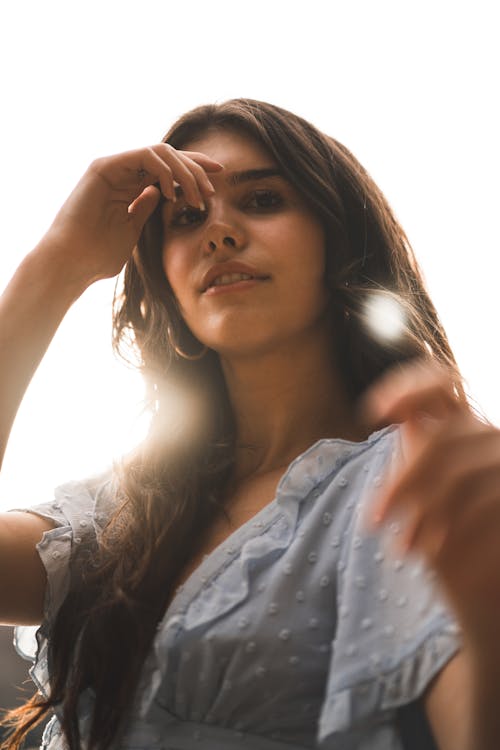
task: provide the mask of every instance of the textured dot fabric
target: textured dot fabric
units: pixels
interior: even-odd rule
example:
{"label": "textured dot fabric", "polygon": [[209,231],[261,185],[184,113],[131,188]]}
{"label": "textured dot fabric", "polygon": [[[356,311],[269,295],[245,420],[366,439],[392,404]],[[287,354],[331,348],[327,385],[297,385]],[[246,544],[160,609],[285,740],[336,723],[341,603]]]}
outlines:
{"label": "textured dot fabric", "polygon": [[[321,440],[292,462],[279,483],[275,499],[216,548],[179,588],[158,626],[154,644],[145,663],[133,711],[117,747],[139,750],[191,750],[199,745],[206,750],[236,750],[244,746],[253,750],[402,750],[396,719],[398,708],[415,701],[460,646],[460,633],[431,574],[418,559],[395,557],[390,541],[401,532],[396,522],[378,533],[368,532],[364,514],[400,450],[398,429],[390,427],[373,434],[361,444],[337,439]],[[107,479],[97,489],[93,483],[73,482],[58,488],[54,502],[27,509],[55,521],[58,527],[46,533],[37,548],[48,574],[45,617],[40,628],[16,628],[16,644],[20,653],[34,662],[29,674],[44,694],[48,689],[47,641],[55,615],[71,584],[71,555],[88,535],[98,536],[113,507],[113,479]],[[47,750],[64,748],[56,715],[45,729],[44,746]],[[84,737],[93,698],[90,690],[81,698],[81,728]]]}

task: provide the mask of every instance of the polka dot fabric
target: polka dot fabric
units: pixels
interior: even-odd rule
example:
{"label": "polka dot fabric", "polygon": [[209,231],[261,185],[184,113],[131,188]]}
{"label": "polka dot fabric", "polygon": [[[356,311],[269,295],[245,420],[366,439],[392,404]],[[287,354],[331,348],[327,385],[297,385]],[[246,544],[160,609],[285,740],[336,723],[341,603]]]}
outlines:
{"label": "polka dot fabric", "polygon": [[[319,441],[291,464],[278,486],[276,499],[211,552],[177,592],[158,627],[154,645],[145,663],[135,708],[120,743],[120,748],[182,750],[202,745],[204,749],[301,750],[312,748],[339,750],[402,750],[394,719],[397,708],[416,699],[459,646],[458,630],[431,577],[418,560],[396,559],[389,542],[399,531],[397,524],[379,534],[367,533],[362,514],[398,452],[398,430],[387,427],[360,444],[335,439]],[[17,628],[17,649],[34,661],[31,676],[42,692],[48,688],[46,645],[54,616],[71,584],[71,553],[87,534],[97,536],[113,504],[113,483],[108,480],[96,491],[84,483],[72,483],[57,490],[55,503],[32,507],[29,511],[55,519],[59,526],[45,535],[38,548],[49,577],[45,620],[34,639],[33,629]],[[64,748],[56,716],[45,731],[45,748],[53,750]],[[93,696],[82,695],[82,730],[84,735]]]}

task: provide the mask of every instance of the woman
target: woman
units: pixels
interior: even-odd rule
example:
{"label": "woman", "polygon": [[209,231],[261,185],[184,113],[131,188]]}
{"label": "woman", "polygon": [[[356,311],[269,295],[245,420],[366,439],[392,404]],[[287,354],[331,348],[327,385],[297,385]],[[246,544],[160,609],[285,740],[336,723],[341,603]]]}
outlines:
{"label": "woman", "polygon": [[[175,124],[161,145],[94,161],[59,213],[46,236],[22,264],[2,299],[2,409],[2,444],[26,386],[53,333],[71,303],[94,281],[125,271],[124,286],[115,306],[115,344],[134,348],[148,385],[152,419],[149,439],[110,476],[59,488],[54,502],[1,516],[1,559],[17,572],[15,585],[2,573],[2,621],[41,625],[33,677],[39,694],[10,717],[17,727],[6,747],[15,748],[31,725],[55,712],[45,735],[46,747],[114,747],[237,748],[244,742],[256,750],[298,747],[401,748],[407,734],[407,705],[427,716],[440,749],[496,748],[500,737],[496,708],[500,670],[497,637],[500,441],[498,431],[478,420],[469,409],[450,348],[405,237],[378,188],[346,148],[292,113],[249,99],[195,109]],[[406,332],[396,343],[381,345],[366,331],[364,302],[385,290],[405,302]],[[183,408],[171,411],[172,397]]]}

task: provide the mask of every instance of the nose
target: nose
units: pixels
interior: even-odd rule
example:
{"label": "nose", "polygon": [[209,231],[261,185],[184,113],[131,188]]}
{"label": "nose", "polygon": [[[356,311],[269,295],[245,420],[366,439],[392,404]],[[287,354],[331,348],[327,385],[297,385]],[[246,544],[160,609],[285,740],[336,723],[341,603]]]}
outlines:
{"label": "nose", "polygon": [[240,251],[245,247],[246,241],[246,236],[242,227],[235,221],[227,216],[222,216],[214,214],[209,216],[205,226],[205,230],[202,241],[202,249],[205,254],[212,254],[218,251],[225,249],[233,251]]}
{"label": "nose", "polygon": [[224,246],[233,248],[237,250],[237,244],[235,239],[232,235],[228,235],[223,237],[222,242],[218,242],[212,239],[208,240],[208,249],[213,252],[214,252],[220,247]]}

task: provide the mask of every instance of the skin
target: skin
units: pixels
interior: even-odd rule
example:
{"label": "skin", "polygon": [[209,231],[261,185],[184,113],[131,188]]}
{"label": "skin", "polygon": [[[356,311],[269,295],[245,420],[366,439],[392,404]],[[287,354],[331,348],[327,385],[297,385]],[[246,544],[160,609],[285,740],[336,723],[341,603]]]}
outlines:
{"label": "skin", "polygon": [[[163,214],[165,237],[163,252],[164,270],[178,300],[185,321],[200,341],[219,353],[239,431],[241,445],[251,443],[254,448],[251,455],[240,449],[238,472],[240,476],[264,472],[287,463],[320,437],[335,436],[359,438],[361,434],[330,353],[334,334],[328,310],[329,298],[325,283],[325,244],[323,228],[304,200],[283,176],[272,176],[235,185],[230,182],[234,174],[248,170],[278,168],[272,157],[256,142],[234,131],[214,131],[187,145],[187,149],[204,153],[224,165],[224,169],[210,177],[216,191],[206,202],[206,212],[192,211],[184,199],[166,204]],[[253,283],[245,282],[200,293],[200,282],[210,268],[229,261],[237,261],[253,267],[263,279]]]}
{"label": "skin", "polygon": [[[164,249],[165,268],[190,326],[199,338],[220,353],[241,440],[237,461],[241,477],[254,477],[287,463],[317,438],[334,435],[357,439],[360,433],[328,352],[332,333],[322,281],[323,260],[321,229],[296,195],[287,193],[286,208],[278,213],[253,214],[224,180],[247,157],[269,158],[253,143],[211,133],[188,147],[207,149],[207,154],[197,151],[175,151],[164,143],[94,161],[59,212],[45,237],[21,264],[0,300],[0,454],[5,448],[12,422],[25,390],[54,333],[71,304],[96,280],[117,274],[132,252],[145,222],[162,196],[172,203],[177,185],[191,206],[207,203],[208,215],[199,228],[189,230],[183,241],[169,232]],[[427,363],[409,366],[386,376],[366,397],[365,414],[375,423],[400,422],[406,457],[376,501],[371,522],[375,527],[388,522],[393,512],[404,513],[408,519],[404,545],[424,556],[438,576],[463,628],[464,649],[440,673],[425,694],[426,706],[440,750],[496,750],[500,745],[500,649],[498,645],[500,572],[500,431],[478,420],[454,398],[448,374]],[[0,514],[0,619],[7,623],[39,623],[47,580],[34,546],[50,523],[33,515]],[[243,256],[262,266],[269,280],[232,294],[203,298],[195,293],[197,275],[222,252]],[[247,440],[258,448],[251,456],[244,450]]]}
{"label": "skin", "polygon": [[[283,177],[275,176],[253,180],[234,186],[228,182],[234,173],[255,168],[278,167],[262,147],[245,137],[229,131],[213,133],[187,146],[189,150],[202,151],[223,164],[225,169],[212,177],[215,193],[206,201],[207,209],[204,213],[187,209],[184,197],[175,204],[168,202],[164,211],[165,239],[163,254],[165,272],[180,304],[183,317],[198,338],[228,360],[253,357],[277,348],[298,348],[306,336],[329,334],[327,314],[328,296],[324,282],[325,258],[323,229],[298,193]],[[252,265],[266,278],[250,288],[241,285],[222,294],[199,293],[200,280],[211,266],[232,259]],[[234,238],[234,246],[228,245],[225,239]]]}

